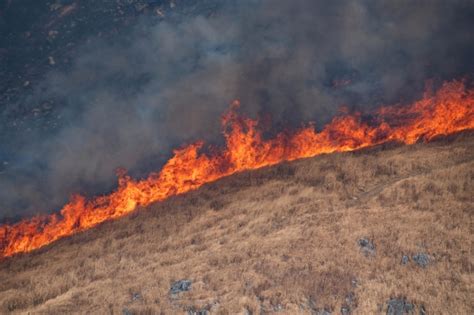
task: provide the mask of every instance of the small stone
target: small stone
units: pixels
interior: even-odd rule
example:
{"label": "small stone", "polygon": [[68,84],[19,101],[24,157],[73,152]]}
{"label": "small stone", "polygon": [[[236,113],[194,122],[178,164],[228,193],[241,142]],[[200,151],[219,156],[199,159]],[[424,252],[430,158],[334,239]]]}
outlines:
{"label": "small stone", "polygon": [[345,305],[341,307],[341,314],[343,315],[347,315],[351,314],[351,311],[349,306]]}
{"label": "small stone", "polygon": [[421,305],[420,308],[420,313],[419,311],[420,315],[427,315],[426,309],[425,309],[424,305]]}
{"label": "small stone", "polygon": [[184,280],[180,280],[173,283],[170,289],[170,292],[173,294],[177,294],[181,292],[188,291],[191,289],[191,283],[193,283],[189,280],[183,279]]}
{"label": "small stone", "polygon": [[366,256],[371,255],[375,255],[375,246],[372,241],[371,241],[367,238],[362,238],[358,240],[358,243],[361,249],[364,253]]}
{"label": "small stone", "polygon": [[387,311],[387,315],[403,315],[412,312],[414,309],[414,305],[411,303],[407,302],[405,298],[399,299],[401,298],[392,298],[394,299],[390,299],[387,303],[388,304]]}
{"label": "small stone", "polygon": [[412,257],[416,264],[423,268],[425,268],[430,262],[431,261],[430,256],[424,253],[418,253],[414,255]]}
{"label": "small stone", "polygon": [[190,315],[207,315],[209,314],[208,310],[204,309],[199,310],[195,310],[193,306],[192,308],[187,311],[187,314]]}
{"label": "small stone", "polygon": [[278,304],[274,306],[274,311],[279,312],[283,310],[283,306],[280,304]]}
{"label": "small stone", "polygon": [[134,301],[141,300],[142,298],[140,293],[133,293],[132,296],[132,301]]}
{"label": "small stone", "polygon": [[355,308],[356,306],[356,297],[354,293],[353,292],[349,292],[346,296],[345,299],[345,303],[342,305],[341,310],[341,314],[346,315],[348,315],[352,313],[352,308]]}
{"label": "small stone", "polygon": [[347,294],[345,300],[348,305],[352,305],[355,300],[355,294],[353,292],[349,292],[351,293]]}
{"label": "small stone", "polygon": [[403,255],[402,258],[402,262],[401,260],[402,265],[406,265],[409,261],[409,257],[407,255]]}

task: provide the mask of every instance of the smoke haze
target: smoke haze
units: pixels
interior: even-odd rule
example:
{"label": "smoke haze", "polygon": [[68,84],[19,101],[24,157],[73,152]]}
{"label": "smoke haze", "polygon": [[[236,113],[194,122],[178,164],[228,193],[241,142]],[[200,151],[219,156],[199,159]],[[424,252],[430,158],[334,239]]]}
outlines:
{"label": "smoke haze", "polygon": [[241,99],[243,112],[253,117],[269,113],[274,124],[296,126],[303,122],[314,121],[320,127],[334,116],[341,104],[356,109],[368,109],[384,104],[407,102],[420,96],[428,78],[438,82],[471,75],[474,69],[474,5],[472,1],[364,1],[266,0],[220,1],[216,0],[193,4],[213,7],[200,14],[186,14],[183,8],[194,1],[176,1],[175,12],[160,20],[144,18],[123,33],[109,38],[90,38],[76,49],[69,67],[50,71],[22,102],[33,103],[49,99],[59,100],[63,104],[56,112],[63,123],[54,133],[34,129],[27,140],[13,137],[21,145],[7,147],[0,156],[8,160],[8,166],[0,176],[0,218],[57,210],[68,198],[71,193],[104,194],[116,185],[115,168],[124,167],[134,176],[139,177],[159,168],[176,146],[199,139],[221,143],[219,117],[233,99]]}

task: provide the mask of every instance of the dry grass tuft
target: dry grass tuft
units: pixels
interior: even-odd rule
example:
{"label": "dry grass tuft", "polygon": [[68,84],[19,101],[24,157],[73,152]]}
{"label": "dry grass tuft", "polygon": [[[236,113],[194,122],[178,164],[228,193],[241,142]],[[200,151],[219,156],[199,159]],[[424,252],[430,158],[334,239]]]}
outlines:
{"label": "dry grass tuft", "polygon": [[[64,314],[68,313],[119,314],[166,314],[202,312],[217,314],[259,314],[263,313],[314,314],[326,310],[336,314],[347,311],[356,314],[385,313],[391,298],[411,304],[417,312],[423,308],[429,314],[470,314],[474,312],[472,282],[472,228],[474,165],[474,135],[468,133],[429,144],[406,146],[388,145],[352,153],[328,155],[284,164],[223,179],[194,192],[162,202],[117,221],[106,223],[97,228],[63,240],[32,253],[18,256],[0,262],[0,313]],[[179,279],[192,280],[191,290],[171,295],[170,286]],[[375,251],[374,255],[365,255],[357,243],[361,237],[373,241]],[[419,266],[413,256],[419,253],[425,254],[431,259],[426,267]]]}

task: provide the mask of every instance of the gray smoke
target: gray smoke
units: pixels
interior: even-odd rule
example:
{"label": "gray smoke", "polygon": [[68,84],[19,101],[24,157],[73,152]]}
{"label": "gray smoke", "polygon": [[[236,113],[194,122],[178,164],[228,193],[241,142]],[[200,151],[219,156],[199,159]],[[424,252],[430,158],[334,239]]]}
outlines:
{"label": "gray smoke", "polygon": [[[266,113],[270,114],[275,126],[286,125],[296,126],[301,122],[314,121],[321,126],[335,115],[340,105],[363,109],[399,102],[407,102],[421,95],[426,79],[433,79],[438,82],[471,74],[474,69],[474,7],[472,1],[372,1],[260,0],[214,1],[219,4],[212,14],[190,16],[179,13],[159,23],[144,19],[125,34],[108,39],[92,38],[76,51],[70,69],[48,73],[43,82],[26,100],[31,102],[52,97],[64,103],[59,114],[64,122],[59,131],[49,134],[40,132],[17,153],[22,158],[10,162],[8,171],[0,175],[0,217],[54,211],[67,201],[69,194],[79,192],[89,195],[105,193],[115,186],[115,168],[122,166],[138,177],[159,168],[177,145],[199,139],[220,143],[219,117],[233,99],[241,99],[242,111],[253,117]],[[186,6],[191,1],[181,1],[176,6]]]}

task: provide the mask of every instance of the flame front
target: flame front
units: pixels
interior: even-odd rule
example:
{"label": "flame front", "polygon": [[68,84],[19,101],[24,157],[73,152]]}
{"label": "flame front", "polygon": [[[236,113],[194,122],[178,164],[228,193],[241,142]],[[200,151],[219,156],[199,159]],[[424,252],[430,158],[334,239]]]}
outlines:
{"label": "flame front", "polygon": [[0,257],[6,257],[18,253],[32,251],[56,240],[93,227],[105,221],[121,217],[133,211],[139,206],[146,206],[161,200],[196,189],[204,184],[241,171],[255,169],[287,161],[334,152],[350,151],[391,141],[412,144],[420,140],[428,141],[437,136],[450,134],[474,128],[474,89],[468,89],[463,82],[455,81],[444,84],[434,95],[426,95],[420,100],[408,106],[383,107],[370,114],[370,121],[363,119],[360,113],[337,116],[318,133],[312,124],[293,132],[281,132],[271,139],[264,139],[258,128],[258,121],[237,115],[236,110],[239,105],[237,100],[223,117],[222,122],[226,146],[209,154],[200,153],[200,149],[204,146],[204,142],[197,142],[174,151],[174,155],[163,167],[160,172],[150,174],[145,180],[135,180],[122,173],[119,177],[119,184],[117,190],[108,195],[87,200],[81,196],[73,196],[69,203],[64,206],[58,214],[39,216],[24,220],[12,225],[7,224],[0,226]]}

